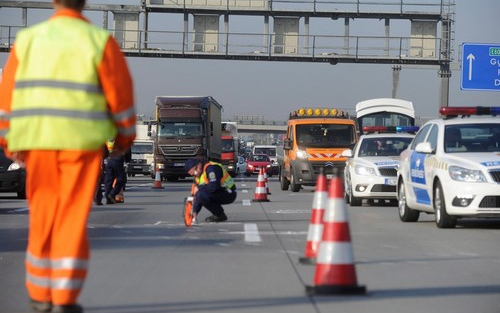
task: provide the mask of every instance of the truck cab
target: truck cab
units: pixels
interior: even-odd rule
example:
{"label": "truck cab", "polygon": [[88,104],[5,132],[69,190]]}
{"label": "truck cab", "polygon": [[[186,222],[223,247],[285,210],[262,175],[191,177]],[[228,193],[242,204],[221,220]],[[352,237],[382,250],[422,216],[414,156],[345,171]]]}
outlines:
{"label": "truck cab", "polygon": [[309,186],[314,186],[321,171],[329,178],[338,175],[342,176],[347,158],[341,155],[344,150],[353,148],[357,141],[358,137],[356,122],[343,112],[336,109],[302,108],[291,113],[287,125],[287,131],[283,146],[284,156],[280,166],[280,175],[281,189],[296,192],[300,190],[302,185]]}

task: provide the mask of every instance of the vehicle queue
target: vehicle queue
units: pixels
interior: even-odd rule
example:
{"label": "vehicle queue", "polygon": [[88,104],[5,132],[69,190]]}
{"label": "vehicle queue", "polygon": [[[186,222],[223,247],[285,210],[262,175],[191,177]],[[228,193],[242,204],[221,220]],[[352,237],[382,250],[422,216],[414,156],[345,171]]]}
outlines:
{"label": "vehicle queue", "polygon": [[[500,217],[500,121],[497,116],[500,111],[499,107],[444,107],[439,111],[444,117],[427,122],[414,136],[419,127],[399,127],[397,133],[395,127],[363,126],[364,134],[360,137],[353,149],[347,149],[341,154],[347,158],[344,178],[345,196],[347,202],[353,207],[361,205],[363,200],[389,200],[393,205],[397,203],[399,218],[404,222],[417,222],[421,213],[435,214],[437,228],[455,228],[458,219],[469,217]],[[20,199],[25,199],[24,170],[21,165],[2,156],[0,192],[15,192]],[[256,156],[246,158],[239,156],[239,173],[249,175],[259,173],[259,164],[255,165],[253,160]],[[271,167],[269,157],[265,165],[268,172]]]}

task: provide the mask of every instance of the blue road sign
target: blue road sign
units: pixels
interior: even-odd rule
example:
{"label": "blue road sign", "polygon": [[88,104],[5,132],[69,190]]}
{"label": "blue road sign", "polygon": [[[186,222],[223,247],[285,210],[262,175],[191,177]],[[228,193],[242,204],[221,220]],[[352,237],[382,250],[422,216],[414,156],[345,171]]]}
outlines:
{"label": "blue road sign", "polygon": [[477,90],[500,91],[500,44],[481,44],[463,43],[462,50],[461,90]]}

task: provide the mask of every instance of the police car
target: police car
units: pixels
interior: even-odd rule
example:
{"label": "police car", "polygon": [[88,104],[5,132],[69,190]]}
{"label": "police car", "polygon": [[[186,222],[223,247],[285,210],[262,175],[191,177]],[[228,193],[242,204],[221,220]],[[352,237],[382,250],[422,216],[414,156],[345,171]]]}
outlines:
{"label": "police car", "polygon": [[398,209],[401,222],[417,222],[420,212],[434,213],[437,228],[454,228],[458,219],[468,217],[500,217],[500,117],[500,107],[444,107],[439,111],[445,118],[429,121],[421,128],[408,148],[401,154],[398,178]]}
{"label": "police car", "polygon": [[396,127],[373,126],[362,128],[363,133],[353,150],[346,150],[341,154],[347,158],[344,176],[345,186],[345,197],[348,203],[352,206],[360,206],[363,199],[376,200],[374,199],[382,200],[387,199],[396,200],[396,186],[397,168],[399,164],[399,154],[407,148],[414,136],[414,133],[420,129],[416,126]]}

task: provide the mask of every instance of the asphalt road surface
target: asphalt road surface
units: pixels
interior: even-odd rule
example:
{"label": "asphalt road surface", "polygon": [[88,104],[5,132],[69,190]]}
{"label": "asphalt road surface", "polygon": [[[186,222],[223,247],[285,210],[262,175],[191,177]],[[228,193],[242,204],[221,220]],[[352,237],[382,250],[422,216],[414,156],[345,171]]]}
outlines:
{"label": "asphalt road surface", "polygon": [[[432,215],[423,215],[418,223],[403,223],[399,220],[396,207],[379,203],[352,208],[347,205],[357,281],[358,286],[366,286],[366,295],[341,295],[307,296],[305,286],[314,284],[316,265],[303,265],[297,261],[304,254],[314,192],[314,187],[306,187],[297,193],[281,191],[276,177],[269,178],[270,202],[252,202],[256,186],[257,176],[237,178],[238,197],[235,203],[224,207],[230,220],[220,224],[202,222],[210,214],[204,209],[200,214],[200,223],[186,229],[182,217],[183,201],[190,191],[190,180],[162,183],[163,190],[153,190],[151,177],[129,177],[124,204],[95,206],[87,223],[92,250],[89,275],[79,300],[86,312],[99,313],[251,312],[302,313],[336,312],[343,313],[389,313],[410,312],[500,313],[500,220],[477,220],[461,221],[456,229],[436,229]],[[30,312],[24,285],[24,261],[29,213],[26,202],[7,194],[0,194],[0,313]]]}

